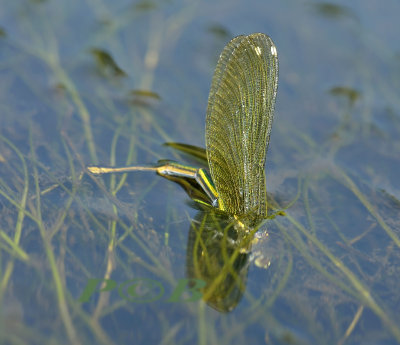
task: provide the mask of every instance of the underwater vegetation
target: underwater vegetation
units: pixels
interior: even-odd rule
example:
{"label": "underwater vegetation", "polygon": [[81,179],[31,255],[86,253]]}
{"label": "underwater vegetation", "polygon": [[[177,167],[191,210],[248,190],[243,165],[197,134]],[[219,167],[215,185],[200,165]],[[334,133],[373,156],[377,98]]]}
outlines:
{"label": "underwater vegetation", "polygon": [[[250,2],[245,8],[238,2],[194,2],[163,3],[155,1],[102,3],[55,1],[5,2],[0,18],[0,344],[122,344],[126,343],[199,344],[319,344],[400,343],[400,241],[398,163],[400,149],[399,54],[393,39],[398,34],[392,24],[399,7],[394,1],[378,11],[374,4],[342,6],[325,2],[280,4]],[[257,31],[269,32],[279,50],[280,73],[274,124],[264,168],[274,99],[274,67],[264,82],[273,80],[266,99],[267,124],[260,125],[259,143],[234,141],[224,146],[229,121],[225,96],[219,99],[218,87],[233,80],[217,72],[211,86],[211,107],[206,108],[212,69],[228,65],[241,75],[239,66],[217,63],[219,52],[231,53],[230,37]],[[148,171],[94,176],[86,171],[87,166],[147,166],[166,159],[174,168],[183,169],[185,176],[169,175],[182,189]],[[266,58],[272,66],[277,61],[270,46],[253,45],[245,59]],[[255,153],[254,157],[233,155],[225,167],[220,157],[228,150]],[[192,177],[202,168],[211,172],[197,179]],[[263,163],[251,170],[251,158]],[[233,130],[243,134],[239,120]]]}

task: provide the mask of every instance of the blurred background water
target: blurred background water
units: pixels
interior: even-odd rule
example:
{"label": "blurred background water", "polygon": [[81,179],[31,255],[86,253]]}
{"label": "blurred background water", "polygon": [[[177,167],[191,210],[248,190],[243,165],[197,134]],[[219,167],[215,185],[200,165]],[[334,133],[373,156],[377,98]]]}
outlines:
{"label": "blurred background water", "polygon": [[[400,5],[398,1],[238,1],[126,1],[0,0],[0,340],[2,344],[245,344],[400,344],[400,232],[399,219],[400,201],[399,166],[400,146],[400,49],[398,16]],[[161,144],[172,141],[204,146],[205,111],[212,75],[221,50],[234,36],[256,32],[267,33],[277,45],[280,71],[276,109],[266,166],[270,213],[285,210],[284,215],[265,221],[246,256],[238,256],[236,270],[244,285],[229,311],[221,312],[191,295],[187,281],[195,249],[198,214],[180,187],[149,172],[93,178],[84,173],[86,165],[118,165],[153,164],[163,157],[198,165]]]}

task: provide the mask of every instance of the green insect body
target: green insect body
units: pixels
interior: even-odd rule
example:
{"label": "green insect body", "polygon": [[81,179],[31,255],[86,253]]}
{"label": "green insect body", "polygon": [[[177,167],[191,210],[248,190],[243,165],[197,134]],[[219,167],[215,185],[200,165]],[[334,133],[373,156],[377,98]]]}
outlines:
{"label": "green insect body", "polygon": [[[269,36],[261,33],[255,33],[247,36],[239,36],[230,41],[221,53],[212,81],[208,102],[206,121],[206,155],[210,174],[204,169],[198,169],[181,165],[170,161],[165,161],[156,167],[142,167],[108,168],[88,167],[89,171],[96,174],[142,170],[151,170],[182,185],[195,200],[215,207],[233,216],[242,223],[252,226],[267,216],[265,170],[265,162],[273,119],[278,80],[278,60],[276,47]],[[204,149],[183,144],[171,143],[169,145],[179,150],[187,152],[198,157],[204,156]],[[195,188],[195,194],[190,190]]]}

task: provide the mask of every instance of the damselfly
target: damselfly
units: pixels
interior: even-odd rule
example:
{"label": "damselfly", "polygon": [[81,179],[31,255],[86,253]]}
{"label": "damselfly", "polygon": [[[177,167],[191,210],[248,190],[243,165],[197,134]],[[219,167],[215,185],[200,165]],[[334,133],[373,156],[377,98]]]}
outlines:
{"label": "damselfly", "polygon": [[[269,36],[261,33],[256,33],[246,36],[239,36],[230,41],[221,53],[212,81],[208,102],[206,121],[206,153],[209,170],[181,165],[170,161],[163,161],[156,167],[135,167],[113,168],[87,167],[92,174],[149,170],[155,171],[160,175],[183,185],[188,184],[195,187],[196,195],[191,195],[194,200],[207,204],[227,213],[245,225],[253,225],[266,217],[267,213],[265,170],[265,162],[273,119],[278,79],[278,64],[277,49]],[[176,148],[184,150],[190,146],[175,143]],[[197,149],[200,153],[205,150]]]}

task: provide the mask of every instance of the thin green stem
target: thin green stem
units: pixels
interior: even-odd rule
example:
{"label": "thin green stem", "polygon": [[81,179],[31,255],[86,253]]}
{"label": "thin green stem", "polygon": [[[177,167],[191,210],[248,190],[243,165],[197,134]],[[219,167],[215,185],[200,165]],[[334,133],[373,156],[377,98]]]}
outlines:
{"label": "thin green stem", "polygon": [[[26,212],[26,207],[27,199],[29,188],[29,181],[28,172],[25,160],[22,154],[16,146],[12,144],[9,140],[2,136],[0,136],[0,139],[4,141],[17,155],[21,162],[23,170],[24,178],[24,186],[22,192],[21,200],[19,203],[13,200],[7,195],[1,191],[0,192],[3,195],[16,206],[17,206],[18,210],[17,221],[15,226],[15,230],[13,242],[15,245],[14,250],[19,247],[19,243],[21,238],[22,230],[23,223]],[[6,267],[2,278],[0,282],[0,304],[3,298],[3,297],[8,285],[9,280],[12,274],[14,267],[14,258],[11,258]],[[16,250],[16,254],[20,253]]]}
{"label": "thin green stem", "polygon": [[37,224],[43,243],[52,274],[55,286],[59,311],[70,343],[79,345],[80,343],[77,336],[76,331],[70,316],[66,299],[64,287],[57,265],[55,257],[50,240],[50,235],[49,237],[42,221],[41,210],[41,196],[39,182],[39,177],[37,167],[35,163],[36,161],[36,156],[32,140],[32,131],[30,131],[30,143],[33,166],[33,173],[36,195],[36,215],[38,220]]}
{"label": "thin green stem", "polygon": [[393,240],[396,245],[400,248],[400,240],[394,232],[386,223],[364,194],[360,191],[354,182],[344,171],[339,168],[335,166],[332,170],[334,171],[334,177],[341,183],[345,182],[345,184],[356,196],[365,207],[377,221],[379,225],[383,228],[387,235]]}

